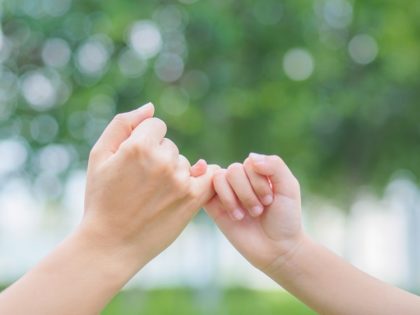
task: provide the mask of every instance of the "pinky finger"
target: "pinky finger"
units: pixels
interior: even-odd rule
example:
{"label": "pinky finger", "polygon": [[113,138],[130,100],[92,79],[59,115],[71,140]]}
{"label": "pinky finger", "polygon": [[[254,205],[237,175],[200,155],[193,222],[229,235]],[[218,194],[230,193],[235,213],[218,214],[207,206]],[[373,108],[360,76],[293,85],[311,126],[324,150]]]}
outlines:
{"label": "pinky finger", "polygon": [[198,177],[203,175],[206,173],[207,169],[207,163],[205,160],[201,159],[195,163],[190,169],[190,175],[194,177]]}

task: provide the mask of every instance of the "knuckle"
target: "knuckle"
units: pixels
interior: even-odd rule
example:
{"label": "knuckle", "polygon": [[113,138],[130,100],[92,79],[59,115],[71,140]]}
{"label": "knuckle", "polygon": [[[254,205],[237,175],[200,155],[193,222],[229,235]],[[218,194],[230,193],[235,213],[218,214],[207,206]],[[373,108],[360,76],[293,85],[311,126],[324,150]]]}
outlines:
{"label": "knuckle", "polygon": [[225,210],[229,212],[231,212],[235,211],[238,207],[237,203],[233,201],[229,200],[225,200],[222,202]]}
{"label": "knuckle", "polygon": [[97,156],[98,158],[99,152],[99,151],[97,147],[95,146],[90,150],[89,154],[89,158],[90,160],[92,159],[96,159]]}
{"label": "knuckle", "polygon": [[195,187],[192,185],[191,185],[189,181],[185,181],[184,184],[184,189],[185,187],[184,193],[184,197],[189,200],[195,200],[199,198],[200,194],[199,190]]}
{"label": "knuckle", "polygon": [[242,168],[242,164],[237,162],[234,162],[236,163],[232,163],[231,166],[230,164],[227,170],[230,171],[235,171],[241,168]]}
{"label": "knuckle", "polygon": [[136,143],[137,144],[129,143],[125,143],[121,146],[120,150],[123,154],[125,156],[129,158],[137,158],[140,156],[144,157],[147,153],[146,154],[147,150],[144,149],[144,147]]}
{"label": "knuckle", "polygon": [[220,165],[214,164],[208,164],[207,167],[208,172],[209,172],[214,175],[215,173],[220,171],[224,172],[226,171],[219,166]]}
{"label": "knuckle", "polygon": [[192,199],[193,200],[198,198],[199,196],[198,192],[195,190],[191,188],[190,188],[186,190],[186,194],[185,194],[188,199]]}
{"label": "knuckle", "polygon": [[170,149],[174,151],[172,152],[177,156],[179,156],[179,149],[176,144],[172,141],[168,139],[169,146],[172,148]]}
{"label": "knuckle", "polygon": [[293,175],[291,184],[295,189],[300,190],[300,183],[298,179],[294,176]]}
{"label": "knuckle", "polygon": [[189,168],[191,167],[191,163],[189,161],[184,155],[181,154],[180,153],[178,158],[180,163],[188,167]]}
{"label": "knuckle", "polygon": [[219,183],[219,182],[223,181],[227,173],[226,174],[226,170],[223,170],[222,169],[215,171],[215,172],[213,176],[213,180],[215,183]]}
{"label": "knuckle", "polygon": [[[214,174],[214,176],[220,178],[220,177],[224,177],[226,174],[226,169],[218,168],[220,169],[215,169]],[[211,167],[210,165],[209,168]]]}
{"label": "knuckle", "polygon": [[114,120],[115,122],[120,123],[126,124],[128,120],[127,114],[125,113],[120,113],[116,115],[115,114]]}
{"label": "knuckle", "polygon": [[234,176],[240,171],[241,171],[242,167],[243,167],[242,164],[238,163],[234,163],[230,165],[229,166],[227,169],[226,176],[229,180],[230,179]]}
{"label": "knuckle", "polygon": [[158,155],[158,156],[154,158],[155,164],[155,172],[158,174],[166,175],[170,175],[171,174],[173,169],[171,165],[170,160],[168,157],[160,155]]}
{"label": "knuckle", "polygon": [[152,121],[156,124],[161,128],[165,130],[165,131],[167,130],[167,126],[165,122],[164,121],[160,119],[155,117],[156,118],[152,118]]}
{"label": "knuckle", "polygon": [[252,169],[252,163],[250,159],[251,158],[246,158],[243,164],[245,169],[250,170]]}
{"label": "knuckle", "polygon": [[286,166],[286,165],[283,159],[276,155],[271,155],[270,158],[273,163],[278,167],[282,167]]}
{"label": "knuckle", "polygon": [[186,178],[183,176],[174,176],[173,178],[173,182],[174,186],[177,190],[178,191],[182,193],[183,195],[188,193],[189,191],[189,186],[187,178]]}
{"label": "knuckle", "polygon": [[155,170],[155,172],[158,174],[166,175],[166,176],[171,174],[171,167],[167,164],[169,163],[162,163],[162,161],[161,161],[156,165]]}

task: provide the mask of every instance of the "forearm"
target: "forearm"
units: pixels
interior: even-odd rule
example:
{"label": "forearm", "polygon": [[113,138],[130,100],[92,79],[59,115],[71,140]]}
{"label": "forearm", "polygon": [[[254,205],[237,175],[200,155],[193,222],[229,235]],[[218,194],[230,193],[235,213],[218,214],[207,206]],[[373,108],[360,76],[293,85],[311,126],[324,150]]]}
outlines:
{"label": "forearm", "polygon": [[393,315],[397,314],[412,315],[420,314],[420,298],[414,295],[384,283],[362,272],[344,261],[325,248],[305,238],[289,257],[280,262],[268,272],[273,279],[309,306],[321,314],[326,315],[352,315],[356,314],[373,315]]}
{"label": "forearm", "polygon": [[98,244],[82,232],[78,231],[65,240],[65,241],[31,271],[10,287],[0,294],[0,314],[24,315],[28,314],[41,315],[72,314],[87,315],[98,314],[110,300],[134,274],[139,268],[139,263],[132,260],[124,249],[115,250],[110,244]]}

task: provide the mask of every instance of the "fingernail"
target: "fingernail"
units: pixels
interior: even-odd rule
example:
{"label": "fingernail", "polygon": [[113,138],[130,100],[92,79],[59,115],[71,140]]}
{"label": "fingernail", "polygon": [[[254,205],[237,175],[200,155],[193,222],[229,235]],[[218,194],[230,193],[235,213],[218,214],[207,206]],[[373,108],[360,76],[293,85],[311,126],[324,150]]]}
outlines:
{"label": "fingernail", "polygon": [[251,160],[255,163],[263,163],[265,160],[265,156],[260,154],[254,153],[250,153],[250,155],[249,156]]}
{"label": "fingernail", "polygon": [[256,217],[262,214],[263,210],[264,210],[262,206],[257,206],[253,207],[250,211],[252,216]]}
{"label": "fingernail", "polygon": [[239,221],[243,219],[245,215],[244,214],[242,210],[240,209],[235,209],[232,213],[232,218],[237,221]]}
{"label": "fingernail", "polygon": [[150,102],[148,103],[147,103],[139,107],[138,110],[143,110],[148,108],[149,107],[153,107],[154,105]]}
{"label": "fingernail", "polygon": [[266,206],[268,206],[272,204],[273,200],[273,196],[271,195],[266,195],[266,196],[262,198],[262,203]]}

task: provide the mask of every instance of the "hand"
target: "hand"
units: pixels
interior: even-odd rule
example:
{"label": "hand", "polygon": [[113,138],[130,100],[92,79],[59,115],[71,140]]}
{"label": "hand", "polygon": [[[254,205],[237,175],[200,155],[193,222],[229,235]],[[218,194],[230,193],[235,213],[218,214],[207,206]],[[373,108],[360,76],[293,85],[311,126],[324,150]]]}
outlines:
{"label": "hand", "polygon": [[[213,197],[212,179],[216,166],[207,167],[206,163],[201,161],[192,169],[187,159],[179,154],[178,149],[174,143],[165,137],[167,128],[164,122],[156,118],[152,118],[154,110],[153,105],[148,105],[129,113],[117,115],[104,132],[91,152],[88,169],[85,213],[82,223],[82,229],[89,239],[104,246],[114,249],[123,256],[126,265],[131,261],[134,266],[141,267],[172,243],[203,204]],[[191,177],[190,168],[195,175]]]}
{"label": "hand", "polygon": [[[243,165],[238,163],[233,164],[226,170],[220,170],[216,172],[213,182],[217,194],[205,207],[207,212],[215,221],[221,230],[242,255],[246,258],[255,266],[268,273],[272,265],[281,263],[299,244],[303,238],[303,231],[301,225],[301,204],[299,183],[286,165],[278,156],[268,156],[256,154],[250,154]],[[266,206],[264,210],[262,205]]]}

